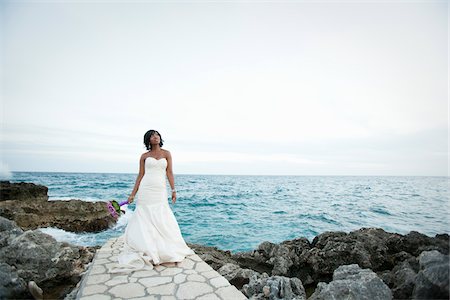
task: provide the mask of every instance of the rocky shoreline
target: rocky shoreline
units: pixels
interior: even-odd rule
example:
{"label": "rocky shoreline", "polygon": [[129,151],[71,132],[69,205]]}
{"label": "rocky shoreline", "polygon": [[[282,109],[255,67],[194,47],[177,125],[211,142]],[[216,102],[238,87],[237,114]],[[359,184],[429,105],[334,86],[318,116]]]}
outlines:
{"label": "rocky shoreline", "polygon": [[16,223],[0,216],[0,299],[34,299],[29,287],[30,283],[37,285],[37,289],[42,289],[44,299],[60,299],[71,292],[80,280],[94,256],[97,247],[82,247],[56,241],[53,237],[38,230],[22,230]]}
{"label": "rocky shoreline", "polygon": [[[315,237],[312,242],[302,237],[280,243],[263,242],[254,251],[233,253],[216,248],[194,244],[188,244],[199,256],[251,299],[368,299],[449,299],[449,234],[440,234],[432,237],[413,231],[405,235],[387,232],[379,228],[362,228],[352,232],[325,232]],[[32,298],[37,286],[43,289],[44,298],[59,299],[74,299],[77,284],[93,259],[97,247],[81,247],[59,242],[35,228],[52,226],[72,231],[97,231],[106,229],[114,223],[102,202],[98,203],[93,207],[77,208],[83,205],[80,200],[62,201],[48,201],[47,188],[29,183],[0,182],[0,299]]]}
{"label": "rocky shoreline", "polygon": [[44,186],[31,183],[11,183],[8,181],[0,181],[0,216],[13,220],[23,229],[35,229],[45,227],[55,227],[73,232],[98,232],[109,228],[115,224],[116,220],[107,209],[104,202],[88,202],[80,200],[62,200],[48,201],[48,188]]}
{"label": "rocky shoreline", "polygon": [[387,232],[379,228],[364,228],[349,233],[341,232],[326,232],[316,236],[311,243],[305,238],[291,239],[278,244],[262,242],[255,251],[235,253],[198,245],[190,245],[199,256],[251,299],[315,299],[346,299],[350,295],[357,299],[449,299],[449,234],[442,234],[431,237],[413,231],[406,235]]}

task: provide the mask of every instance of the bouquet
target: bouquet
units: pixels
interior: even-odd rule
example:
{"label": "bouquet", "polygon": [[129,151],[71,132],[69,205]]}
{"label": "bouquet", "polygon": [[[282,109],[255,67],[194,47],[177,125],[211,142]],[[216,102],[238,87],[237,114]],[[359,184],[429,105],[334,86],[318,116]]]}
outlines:
{"label": "bouquet", "polygon": [[124,215],[125,211],[123,210],[121,210],[121,206],[122,206],[128,203],[128,201],[124,201],[120,203],[119,204],[116,200],[112,200],[112,201],[107,202],[107,208],[113,217],[116,219],[123,213]]}

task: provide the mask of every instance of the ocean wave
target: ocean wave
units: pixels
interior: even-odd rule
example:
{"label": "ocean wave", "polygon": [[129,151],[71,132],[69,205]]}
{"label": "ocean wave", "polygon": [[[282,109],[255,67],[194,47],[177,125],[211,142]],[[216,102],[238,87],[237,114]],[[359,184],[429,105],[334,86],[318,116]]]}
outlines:
{"label": "ocean wave", "polygon": [[390,216],[392,215],[386,208],[380,207],[373,207],[369,208],[370,211],[378,214]]}
{"label": "ocean wave", "polygon": [[193,203],[189,203],[188,205],[192,207],[202,207],[206,206],[210,207],[217,206],[217,204],[216,203],[202,202],[195,202]]}
{"label": "ocean wave", "polygon": [[49,201],[57,201],[61,200],[62,201],[75,200],[79,200],[89,202],[105,202],[110,200],[101,199],[97,198],[78,198],[63,196],[49,196]]}
{"label": "ocean wave", "polygon": [[299,218],[308,220],[312,220],[316,221],[323,222],[330,224],[336,225],[340,225],[342,224],[338,221],[332,218],[331,217],[324,213],[320,213],[318,214],[298,214]]}
{"label": "ocean wave", "polygon": [[8,165],[2,162],[0,162],[0,179],[3,180],[11,180],[13,178],[13,174],[10,169]]}

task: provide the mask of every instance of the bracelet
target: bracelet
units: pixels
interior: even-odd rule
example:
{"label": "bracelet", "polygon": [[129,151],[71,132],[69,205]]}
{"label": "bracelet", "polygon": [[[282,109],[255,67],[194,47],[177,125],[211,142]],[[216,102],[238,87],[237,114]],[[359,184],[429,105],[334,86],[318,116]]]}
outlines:
{"label": "bracelet", "polygon": [[173,189],[171,190],[173,194],[174,191],[176,194],[176,189]]}

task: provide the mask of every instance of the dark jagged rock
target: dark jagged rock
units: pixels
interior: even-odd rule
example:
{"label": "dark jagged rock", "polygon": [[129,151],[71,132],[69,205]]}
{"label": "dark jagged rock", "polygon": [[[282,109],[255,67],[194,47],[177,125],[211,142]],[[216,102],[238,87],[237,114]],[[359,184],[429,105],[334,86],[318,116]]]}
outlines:
{"label": "dark jagged rock", "polygon": [[281,276],[300,279],[308,294],[312,294],[320,281],[326,283],[332,281],[334,272],[339,266],[357,264],[360,268],[369,269],[377,273],[382,280],[389,286],[395,299],[411,299],[413,291],[417,284],[416,277],[420,269],[418,255],[426,250],[435,250],[440,253],[448,255],[449,249],[449,234],[442,234],[431,237],[415,232],[404,235],[387,232],[379,228],[363,228],[349,233],[341,232],[326,232],[319,235],[310,243],[307,239],[301,238],[285,241],[279,244],[275,244],[267,241],[262,243],[253,251],[231,254],[213,247],[200,247],[200,256],[209,263],[233,284],[244,292],[243,287],[250,282],[253,275],[258,276],[265,273],[269,276]]}
{"label": "dark jagged rock", "polygon": [[316,291],[314,293],[309,299],[314,300],[343,299],[379,300],[387,300],[392,299],[392,293],[388,286],[370,269],[362,269],[356,264],[339,266],[334,272],[333,277],[333,281],[327,284],[322,282],[318,284]]}
{"label": "dark jagged rock", "polygon": [[235,264],[231,263],[227,263],[217,270],[221,275],[225,277],[228,281],[239,289],[241,289],[244,285],[249,283],[251,277],[255,274],[260,274],[250,269],[244,269]]}
{"label": "dark jagged rock", "polygon": [[416,257],[417,256],[424,251],[436,250],[442,253],[449,253],[449,234],[439,234],[434,237],[430,237],[416,231],[412,231],[405,235],[394,234],[390,234],[390,238],[385,242],[388,248],[390,253],[398,253],[402,251],[406,252]]}
{"label": "dark jagged rock", "polygon": [[419,258],[420,270],[415,279],[415,284],[412,296],[413,299],[449,299],[449,255],[445,255],[435,250],[431,251],[425,251],[420,254]]}
{"label": "dark jagged rock", "polygon": [[44,186],[40,185],[36,185],[32,183],[27,183],[23,182],[17,183],[12,183],[8,181],[0,181],[0,201],[13,200],[43,199],[48,200],[47,192],[48,194],[48,188]]}
{"label": "dark jagged rock", "polygon": [[336,268],[342,265],[357,264],[363,268],[369,268],[375,271],[380,271],[393,268],[393,264],[388,256],[389,250],[386,241],[394,234],[388,233],[381,229],[377,228],[365,228],[348,233],[340,232],[335,233],[331,232],[327,232],[315,237],[312,243],[313,248],[299,259],[306,261],[313,271],[314,280],[319,281],[328,281]]}
{"label": "dark jagged rock", "polygon": [[256,271],[260,273],[271,273],[274,267],[273,262],[270,261],[270,257],[268,253],[270,253],[270,249],[276,245],[272,243],[268,242],[262,242],[255,251],[247,252],[241,252],[233,254],[233,259],[243,268],[248,268]]}
{"label": "dark jagged rock", "polygon": [[232,258],[232,255],[230,251],[221,250],[216,247],[187,243],[190,248],[194,250],[196,254],[200,257],[215,270],[219,272],[223,276],[232,284],[238,288],[242,288],[244,284],[249,283],[249,279],[254,273],[258,273],[253,270],[246,268],[242,268],[238,264],[236,260]]}
{"label": "dark jagged rock", "polygon": [[6,263],[0,261],[0,299],[13,299],[19,295],[23,295],[27,289],[27,283],[21,278],[19,276],[15,267],[13,267]]}
{"label": "dark jagged rock", "polygon": [[301,274],[305,275],[302,280],[311,281],[307,277],[309,266],[304,265],[306,262],[300,258],[306,253],[311,250],[311,245],[305,237],[297,239],[285,241],[279,244],[275,244],[267,241],[260,244],[256,250],[248,252],[235,253],[232,257],[238,264],[244,268],[249,268],[261,273],[265,272],[272,275],[277,275],[293,277]]}
{"label": "dark jagged rock", "polygon": [[237,263],[231,257],[231,252],[218,249],[217,247],[198,245],[200,244],[194,244],[188,243],[188,246],[195,251],[195,253],[201,257],[206,263],[210,265],[213,269],[218,270],[224,265],[228,263]]}
{"label": "dark jagged rock", "polygon": [[417,263],[416,258],[411,258],[400,263],[393,268],[392,271],[388,271],[380,272],[379,276],[391,289],[394,299],[407,299],[411,298],[412,292],[414,288],[417,272],[414,267]]}
{"label": "dark jagged rock", "polygon": [[109,212],[104,202],[88,202],[79,200],[59,201],[48,201],[47,191],[47,187],[31,184],[33,183],[8,183],[2,182],[2,187],[1,192],[3,201],[0,201],[0,216],[13,220],[23,229],[34,229],[42,227],[57,227],[68,231],[77,232],[96,232],[104,230],[114,225],[116,221]]}
{"label": "dark jagged rock", "polygon": [[306,300],[306,293],[301,281],[297,278],[290,278],[282,276],[273,276],[269,277],[266,272],[261,275],[255,274],[251,276],[249,284],[244,285],[242,291],[249,299],[256,300],[270,299],[271,300],[279,300],[283,299],[288,300]]}
{"label": "dark jagged rock", "polygon": [[64,243],[57,242],[54,238],[37,230],[24,232],[13,222],[0,216],[0,238],[2,242],[0,249],[0,299],[8,299],[12,298],[27,299],[33,298],[28,289],[28,283],[33,280],[38,286],[44,290],[44,298],[49,299],[53,299],[60,298],[69,292],[77,283],[80,279],[82,274],[86,269],[86,265],[91,261],[95,253],[95,249],[91,247],[79,247]]}

